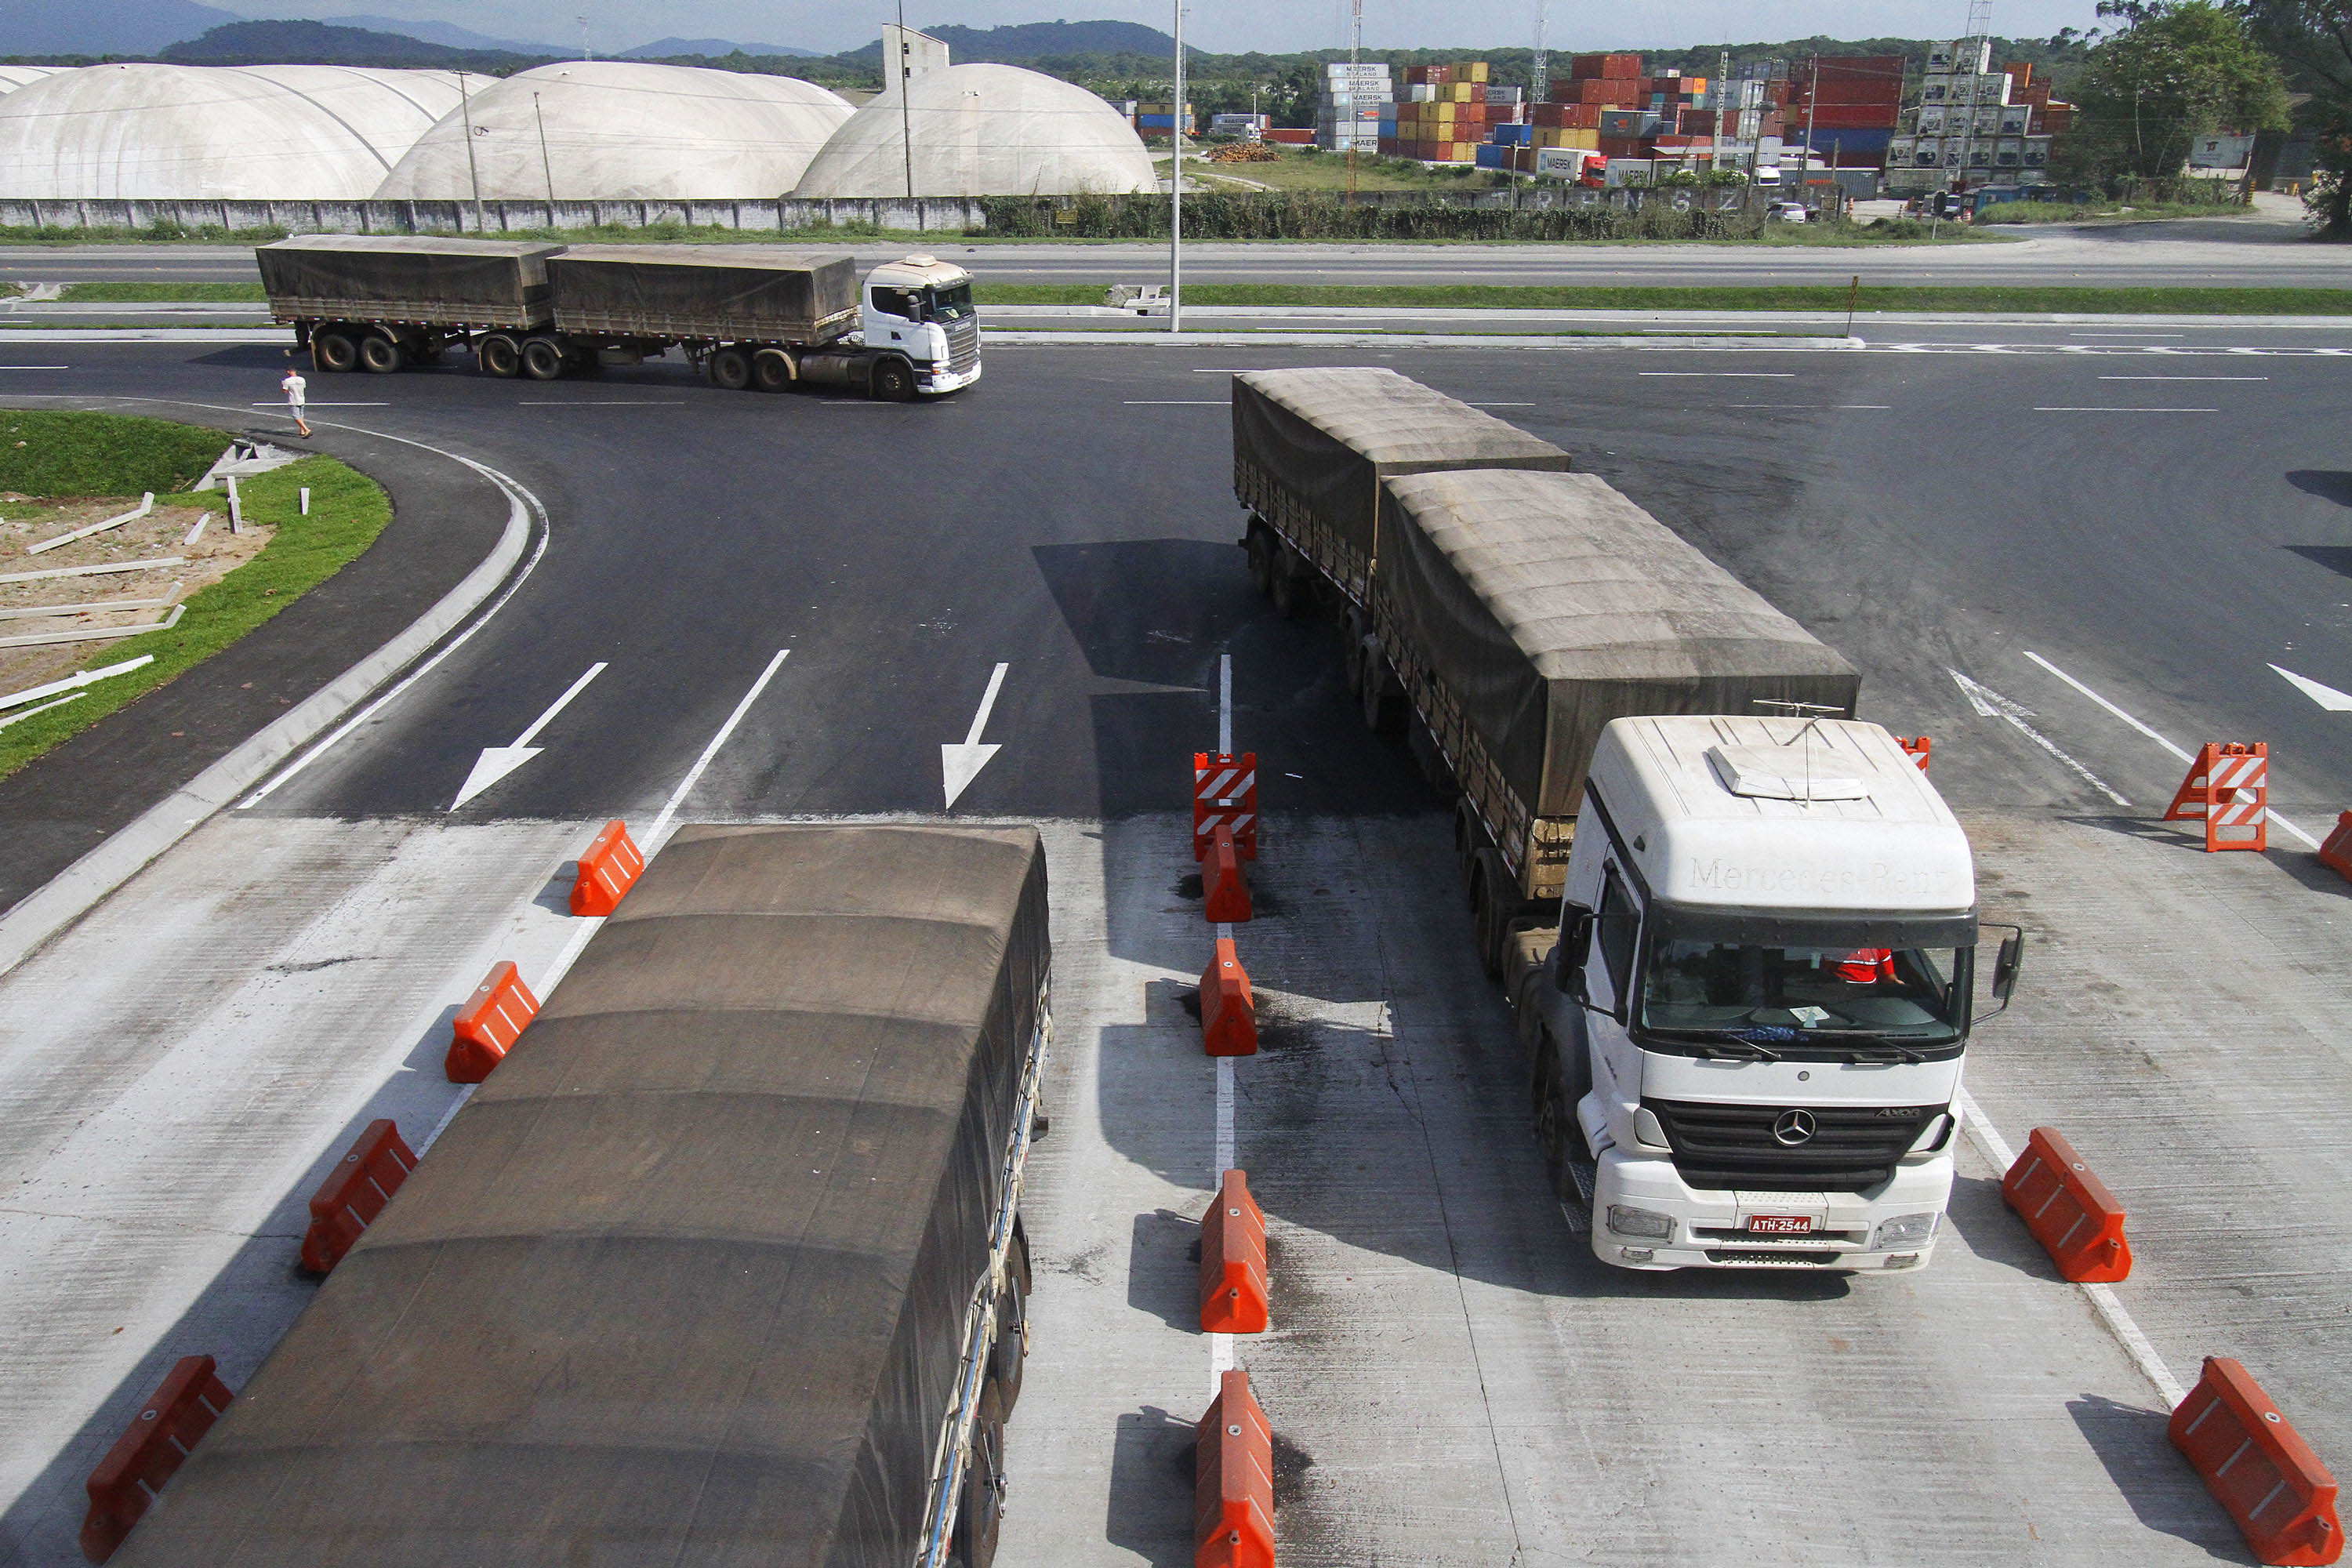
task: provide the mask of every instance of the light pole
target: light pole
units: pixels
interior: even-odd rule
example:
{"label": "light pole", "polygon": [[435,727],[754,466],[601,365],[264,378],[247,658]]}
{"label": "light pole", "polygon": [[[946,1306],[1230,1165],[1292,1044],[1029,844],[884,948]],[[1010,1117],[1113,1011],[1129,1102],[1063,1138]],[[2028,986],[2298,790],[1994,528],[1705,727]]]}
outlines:
{"label": "light pole", "polygon": [[474,130],[470,121],[470,104],[465,72],[459,70],[457,74],[461,95],[461,121],[467,155],[477,232],[482,232],[485,226],[477,159],[474,145]]}
{"label": "light pole", "polygon": [[899,0],[898,10],[898,30],[894,39],[897,52],[887,67],[896,72],[896,84],[901,105],[902,134],[907,196],[911,204],[915,196],[912,169],[910,105],[908,93],[911,73],[911,49],[905,26],[903,0]]}
{"label": "light pole", "polygon": [[540,93],[533,91],[534,114],[542,157],[542,163],[550,205],[550,226],[559,226],[554,211],[556,199],[551,174],[551,161],[549,154]]}
{"label": "light pole", "polygon": [[1174,0],[1174,92],[1171,110],[1171,236],[1170,307],[1170,333],[1181,331],[1181,147],[1185,102],[1184,59],[1182,36],[1183,0]]}

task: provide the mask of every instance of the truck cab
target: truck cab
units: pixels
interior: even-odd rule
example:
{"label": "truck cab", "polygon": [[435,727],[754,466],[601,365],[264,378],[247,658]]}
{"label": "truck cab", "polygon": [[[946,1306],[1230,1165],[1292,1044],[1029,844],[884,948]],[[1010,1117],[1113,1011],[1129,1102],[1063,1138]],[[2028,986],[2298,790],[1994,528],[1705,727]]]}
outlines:
{"label": "truck cab", "polygon": [[[1970,848],[1963,830],[1909,752],[1876,724],[1805,717],[1677,716],[1618,719],[1601,731],[1585,783],[1548,984],[1539,984],[1538,1110],[1555,1162],[1580,1155],[1591,1178],[1592,1248],[1604,1262],[1636,1269],[1755,1266],[1869,1271],[1919,1268],[1930,1259],[1950,1191],[1979,938]],[[1992,992],[2004,1002],[2016,975],[2021,938],[2001,946]]]}
{"label": "truck cab", "polygon": [[956,391],[975,383],[981,376],[979,324],[971,291],[972,276],[961,268],[923,254],[877,266],[866,279],[861,299],[862,338],[868,352],[903,353],[914,369],[917,393],[935,395]]}

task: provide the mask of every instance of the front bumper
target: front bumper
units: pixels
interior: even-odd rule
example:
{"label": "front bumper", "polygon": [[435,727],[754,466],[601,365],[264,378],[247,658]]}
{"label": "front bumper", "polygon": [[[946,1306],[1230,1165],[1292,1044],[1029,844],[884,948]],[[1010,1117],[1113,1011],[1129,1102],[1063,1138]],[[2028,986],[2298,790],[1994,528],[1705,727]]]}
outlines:
{"label": "front bumper", "polygon": [[943,370],[918,370],[917,384],[919,394],[929,395],[951,393],[971,385],[981,378],[982,366],[976,360],[968,370],[960,374]]}
{"label": "front bumper", "polygon": [[[1612,1147],[1600,1156],[1592,1215],[1592,1246],[1597,1258],[1616,1267],[1643,1269],[1766,1268],[1837,1271],[1912,1271],[1928,1264],[1942,1222],[1923,1240],[1872,1249],[1880,1222],[1902,1215],[1946,1212],[1954,1173],[1949,1154],[1897,1168],[1890,1182],[1870,1195],[1843,1193],[1758,1194],[1694,1189],[1685,1184],[1670,1158],[1633,1156]],[[1672,1219],[1671,1235],[1662,1237],[1617,1233],[1611,1226],[1612,1206],[1637,1209]],[[1803,1236],[1751,1234],[1743,1228],[1748,1214],[1810,1214],[1815,1230]]]}

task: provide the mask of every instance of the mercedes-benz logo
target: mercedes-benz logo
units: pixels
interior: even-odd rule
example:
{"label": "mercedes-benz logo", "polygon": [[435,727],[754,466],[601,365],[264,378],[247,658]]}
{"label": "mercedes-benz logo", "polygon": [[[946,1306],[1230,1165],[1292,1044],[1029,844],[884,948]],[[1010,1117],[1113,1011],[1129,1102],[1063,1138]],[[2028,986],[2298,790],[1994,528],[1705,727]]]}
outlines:
{"label": "mercedes-benz logo", "polygon": [[1777,1142],[1784,1146],[1796,1146],[1809,1142],[1816,1131],[1816,1121],[1811,1112],[1800,1109],[1792,1109],[1782,1113],[1773,1123],[1772,1133]]}

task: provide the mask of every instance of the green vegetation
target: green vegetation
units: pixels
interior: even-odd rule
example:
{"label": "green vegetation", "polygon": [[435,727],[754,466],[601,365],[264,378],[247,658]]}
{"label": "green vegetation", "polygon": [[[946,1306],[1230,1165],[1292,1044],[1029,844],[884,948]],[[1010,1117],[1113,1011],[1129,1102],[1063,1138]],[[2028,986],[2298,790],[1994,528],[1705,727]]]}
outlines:
{"label": "green vegetation", "polygon": [[[2126,24],[2093,47],[2074,90],[2079,111],[2074,128],[2058,142],[2055,174],[2063,184],[2116,188],[2120,181],[2169,183],[2185,163],[2196,138],[2220,132],[2241,133],[2284,128],[2289,122],[2288,100],[2278,63],[2259,45],[2241,11],[2206,0],[2104,0],[2099,11]],[[2166,198],[2174,193],[2159,189],[2146,193]]]}
{"label": "green vegetation", "polygon": [[[90,668],[152,654],[154,663],[92,686],[81,700],[0,730],[0,777],[15,773],[51,748],[239,639],[362,553],[391,521],[390,500],[377,484],[331,458],[315,457],[240,482],[241,506],[248,521],[272,526],[276,534],[256,559],[190,596],[181,620],[173,627],[104,644],[76,668]],[[90,449],[63,465],[76,472],[100,473],[108,451],[128,458],[106,489],[117,493],[142,490],[152,471],[139,466],[147,448],[129,446],[107,426],[94,426],[70,444]],[[225,440],[214,432],[164,426],[209,444],[215,457]],[[100,415],[47,415],[57,420],[131,423]],[[299,516],[298,490],[311,489],[311,515]],[[79,489],[58,494],[107,493]],[[11,415],[8,423],[32,416]]]}
{"label": "green vegetation", "polygon": [[182,281],[104,281],[70,283],[64,287],[59,299],[68,302],[263,302],[268,298],[258,283]]}
{"label": "green vegetation", "polygon": [[84,227],[58,226],[0,226],[0,243],[11,246],[42,245],[59,246],[147,242],[154,243],[259,244],[288,237],[289,231],[279,226],[235,230],[215,225],[188,226],[161,218],[144,228],[102,226]]}
{"label": "green vegetation", "polygon": [[2313,134],[2317,176],[2305,201],[2325,238],[2352,238],[2352,0],[2246,0],[2242,9],[2259,37],[2284,64],[2289,88],[2307,97],[2295,108],[2295,124]]}
{"label": "green vegetation", "polygon": [[46,498],[134,495],[152,490],[161,496],[185,489],[205,474],[229,443],[225,435],[155,419],[94,413],[0,410],[0,490]]}
{"label": "green vegetation", "polygon": [[1979,210],[1975,221],[1979,225],[2024,225],[2046,223],[2133,222],[2187,217],[2245,217],[2249,208],[2236,200],[2219,202],[2152,202],[2131,205],[2116,202],[2077,204],[2070,202],[2019,202],[1997,204]]}
{"label": "green vegetation", "polygon": [[[1690,287],[1629,288],[1463,285],[1419,286],[1317,286],[1218,284],[1187,286],[1183,300],[1192,305],[1624,310],[1844,311],[1851,289],[1836,286]],[[1854,299],[1859,311],[2038,312],[2079,314],[2352,315],[2352,290],[2305,289],[1864,286]],[[1102,304],[1105,286],[990,284],[983,281],[974,290],[980,304]]]}

